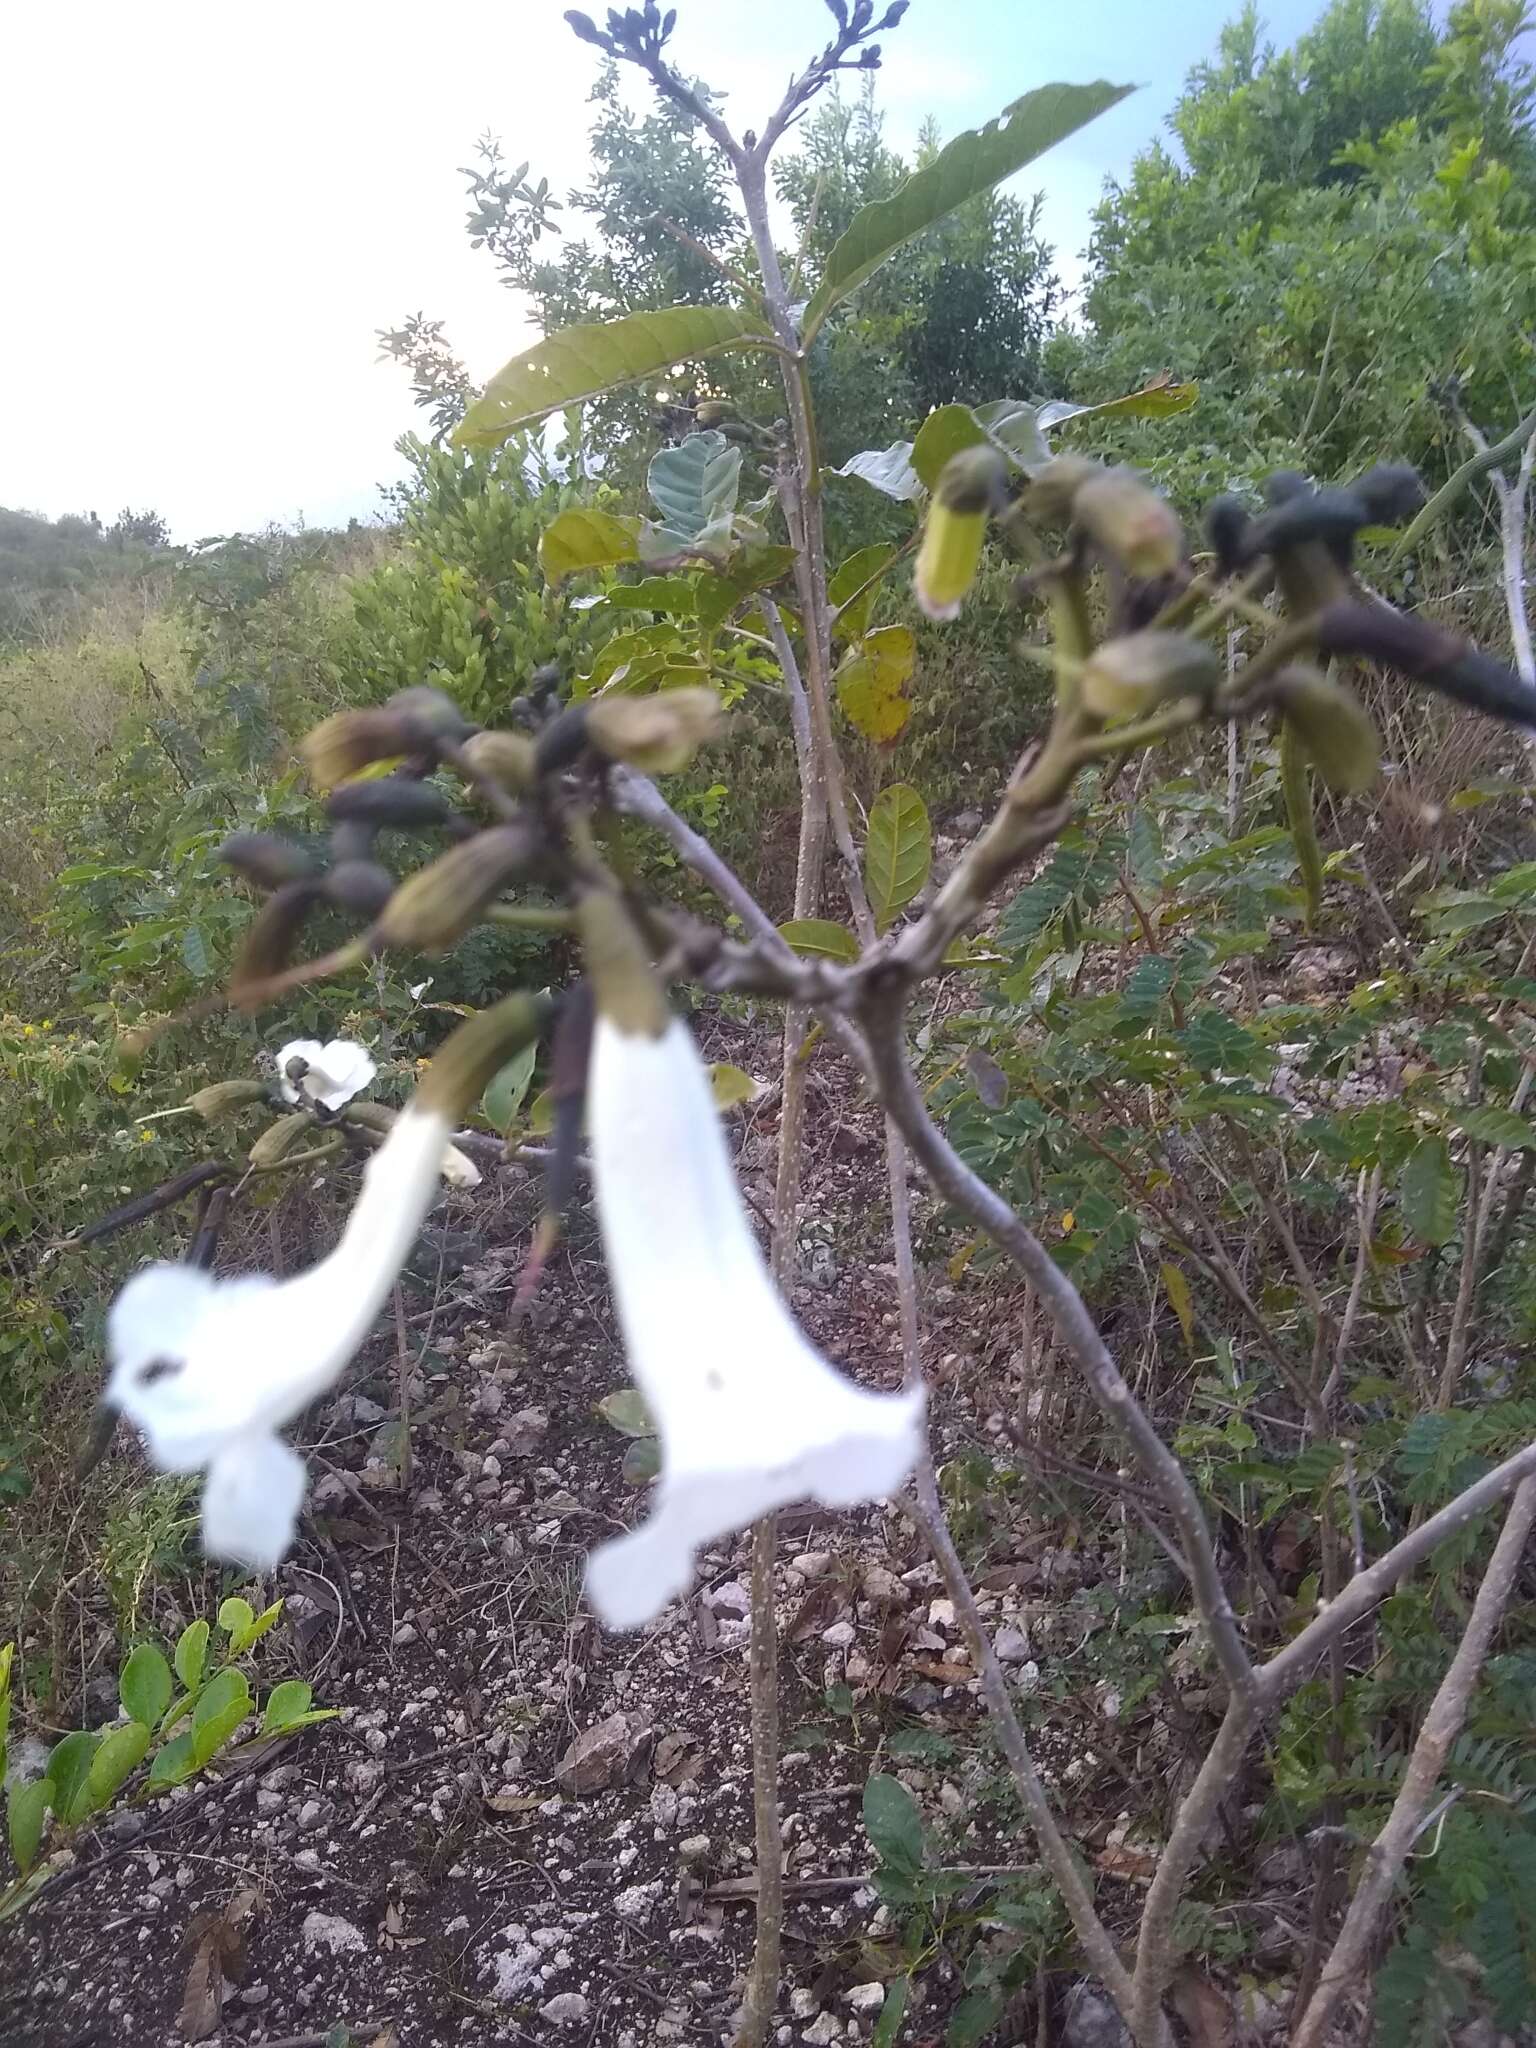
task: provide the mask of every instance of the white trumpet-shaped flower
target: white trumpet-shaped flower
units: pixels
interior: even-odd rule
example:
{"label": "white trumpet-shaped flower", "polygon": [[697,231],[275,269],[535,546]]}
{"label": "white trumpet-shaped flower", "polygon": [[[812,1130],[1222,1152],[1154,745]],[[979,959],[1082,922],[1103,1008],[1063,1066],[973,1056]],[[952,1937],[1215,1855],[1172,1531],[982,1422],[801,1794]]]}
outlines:
{"label": "white trumpet-shaped flower", "polygon": [[274,1567],[290,1544],[306,1481],[302,1462],[276,1433],[330,1386],[368,1331],[391,1288],[436,1193],[449,1127],[447,1116],[413,1103],[400,1116],[366,1168],[361,1192],[334,1251],[310,1270],[281,1282],[262,1275],[219,1279],[200,1269],[172,1263],[149,1266],[126,1284],[111,1308],[107,1333],[112,1372],[105,1397],[143,1432],[156,1465],[171,1472],[206,1471],[201,1518],[207,1552],[259,1570]]}
{"label": "white trumpet-shaped flower", "polygon": [[442,1177],[449,1185],[462,1190],[469,1190],[481,1184],[482,1176],[479,1168],[469,1156],[456,1145],[449,1143],[444,1150],[439,1167]]}
{"label": "white trumpet-shaped flower", "polygon": [[[338,1038],[323,1044],[317,1041],[299,1040],[286,1043],[275,1056],[281,1090],[285,1099],[292,1104],[318,1104],[335,1112],[373,1082],[378,1068],[368,1051],[355,1041]],[[302,1063],[303,1073],[291,1077],[289,1069],[292,1062]]]}
{"label": "white trumpet-shaped flower", "polygon": [[657,1427],[664,1458],[653,1510],[643,1527],[593,1553],[587,1588],[600,1617],[611,1627],[636,1627],[691,1582],[695,1549],[789,1502],[809,1497],[832,1507],[883,1497],[899,1487],[917,1459],[923,1390],[883,1396],[861,1389],[825,1363],[799,1329],[773,1282],[749,1226],[701,1060],[686,1025],[672,1017],[658,1034],[624,1029],[601,1009],[595,1027],[588,1100],[593,1169],[603,1242],[631,1368]]}

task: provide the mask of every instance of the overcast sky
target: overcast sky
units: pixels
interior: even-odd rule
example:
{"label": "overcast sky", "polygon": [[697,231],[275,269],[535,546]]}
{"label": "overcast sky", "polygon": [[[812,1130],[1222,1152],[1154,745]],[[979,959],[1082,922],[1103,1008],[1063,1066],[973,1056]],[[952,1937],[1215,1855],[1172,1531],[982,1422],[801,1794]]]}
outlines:
{"label": "overcast sky", "polygon": [[[378,512],[377,487],[399,471],[392,443],[418,420],[401,371],[377,360],[375,331],[417,308],[443,320],[474,375],[482,379],[532,339],[519,302],[465,238],[462,166],[488,126],[561,192],[581,178],[594,52],[573,40],[557,0],[262,0],[242,7],[226,0],[59,0],[54,6],[12,7],[0,39],[9,84],[0,135],[0,504],[58,513],[154,506],[182,539],[280,521],[334,522]],[[1098,191],[1161,127],[1189,66],[1208,54],[1237,0],[1085,0],[1071,8],[1029,0],[918,0],[888,42],[880,90],[891,142],[904,148],[930,113],[947,135],[987,118],[1023,91],[1054,78],[1135,81],[1143,90],[1023,174],[1024,189],[1046,189],[1048,230],[1072,272]],[[821,0],[679,0],[678,62],[724,89],[734,127],[757,126],[791,68],[826,39],[830,22]],[[1321,11],[1320,0],[1271,0],[1265,14],[1274,40],[1287,43]]]}

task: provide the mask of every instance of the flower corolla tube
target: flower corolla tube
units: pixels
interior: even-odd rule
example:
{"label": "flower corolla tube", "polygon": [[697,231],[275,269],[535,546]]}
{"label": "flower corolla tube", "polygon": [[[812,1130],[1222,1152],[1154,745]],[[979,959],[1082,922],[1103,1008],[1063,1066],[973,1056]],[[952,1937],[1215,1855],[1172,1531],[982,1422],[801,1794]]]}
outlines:
{"label": "flower corolla tube", "polygon": [[631,1369],[661,1438],[662,1466],[650,1517],[639,1529],[596,1550],[588,1564],[587,1589],[601,1620],[615,1629],[642,1625],[691,1583],[695,1550],[777,1508],[805,1498],[840,1507],[889,1495],[904,1482],[918,1456],[924,1395],[920,1387],[889,1395],[863,1390],[827,1364],[794,1322],[753,1237],[700,1057],[685,1023],[668,1016],[660,1029],[625,1027],[601,1008],[595,1027],[588,1097],[592,1163],[603,1244]]}

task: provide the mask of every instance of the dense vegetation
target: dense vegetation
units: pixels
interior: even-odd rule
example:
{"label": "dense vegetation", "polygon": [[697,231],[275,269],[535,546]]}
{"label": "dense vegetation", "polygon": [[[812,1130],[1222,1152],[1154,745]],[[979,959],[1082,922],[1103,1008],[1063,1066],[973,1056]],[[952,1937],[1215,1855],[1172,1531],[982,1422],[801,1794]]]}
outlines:
{"label": "dense vegetation", "polygon": [[[1256,1626],[1280,1643],[1335,1594],[1346,1551],[1434,1508],[1533,1433],[1536,1296],[1529,1277],[1531,920],[1536,891],[1527,754],[1506,732],[1361,671],[1384,741],[1384,775],[1369,791],[1320,801],[1317,843],[1289,804],[1282,750],[1255,728],[1178,740],[1150,778],[1111,775],[995,922],[987,963],[937,1010],[923,1044],[925,1086],[960,1153],[1031,1218],[1106,1324],[1202,1491]],[[460,1006],[561,971],[560,937],[499,927],[429,965],[397,956],[285,998],[280,1027],[211,1006],[255,910],[216,858],[231,830],[280,828],[318,849],[327,827],[295,748],[319,718],[428,682],[490,724],[552,663],[569,693],[709,680],[734,710],[733,740],[668,788],[778,919],[795,912],[796,775],[767,637],[714,632],[687,563],[653,572],[602,546],[559,554],[562,514],[666,524],[670,458],[704,418],[747,423],[722,516],[747,554],[776,548],[773,368],[741,355],[571,411],[561,425],[465,453],[449,437],[473,397],[441,329],[420,315],[386,337],[429,413],[380,530],[233,537],[178,550],[152,514],[52,521],[0,513],[0,1402],[0,1492],[17,1530],[4,1567],[29,1695],[54,1722],[84,1684],[61,1586],[104,1579],[125,1652],[154,1615],[198,1611],[177,1589],[191,1527],[177,1484],[66,1476],[97,1380],[102,1306],[123,1269],[180,1240],[167,1220],[82,1251],[58,1243],[206,1152],[208,1134],[178,1112],[201,1082],[250,1071],[273,1032],[366,1037],[397,1100]],[[1171,125],[1097,210],[1082,317],[1067,324],[1030,203],[987,192],[901,251],[813,346],[834,594],[863,606],[839,640],[840,731],[861,809],[892,783],[919,789],[940,829],[986,808],[1046,713],[1048,674],[1016,647],[1000,558],[958,622],[931,625],[885,566],[913,532],[907,464],[857,459],[904,446],[935,407],[1056,400],[1055,443],[1136,463],[1186,514],[1291,467],[1340,484],[1386,456],[1411,461],[1443,501],[1412,538],[1367,533],[1366,582],[1531,669],[1523,577],[1536,398],[1536,143],[1519,0],[1460,0],[1439,23],[1418,0],[1339,0],[1293,51],[1268,49],[1250,7],[1190,78]],[[487,137],[471,179],[469,231],[551,329],[675,304],[726,305],[757,256],[718,157],[673,104],[630,114],[607,62],[594,89],[591,183],[563,206]],[[1377,1991],[1380,2037],[1435,2041],[1473,2005],[1513,2028],[1535,1996],[1536,1637],[1516,1608],[1450,1759],[1438,1854],[1417,1864]],[[1180,1922],[1187,1950],[1241,1968],[1246,1853],[1303,1837],[1324,1914],[1343,1898],[1344,1837],[1368,1840],[1392,1799],[1425,1701],[1444,1675],[1489,1536],[1476,1525],[1382,1609],[1376,1656],[1299,1691],[1279,1719],[1253,1842],[1213,1864]],[[1012,1449],[958,1456],[944,1476],[967,1559],[982,1563],[1027,1486],[1048,1483],[1071,1529],[1110,1513],[1089,1418],[1030,1308]],[[796,298],[810,298],[852,217],[938,153],[930,133],[908,166],[884,142],[873,85],[820,99],[778,170]],[[1082,1591],[1094,1686],[1114,1691],[1121,1734],[1154,1725],[1179,1602],[1148,1568]],[[960,1286],[987,1284],[993,1254],[937,1211],[922,1249]],[[916,1922],[942,1908],[914,1881],[890,1894]],[[1041,1957],[1070,1953],[1065,1925],[1035,1929]],[[977,1976],[985,2019],[1016,1990]],[[1178,396],[1126,411],[1112,402],[1163,384]]]}

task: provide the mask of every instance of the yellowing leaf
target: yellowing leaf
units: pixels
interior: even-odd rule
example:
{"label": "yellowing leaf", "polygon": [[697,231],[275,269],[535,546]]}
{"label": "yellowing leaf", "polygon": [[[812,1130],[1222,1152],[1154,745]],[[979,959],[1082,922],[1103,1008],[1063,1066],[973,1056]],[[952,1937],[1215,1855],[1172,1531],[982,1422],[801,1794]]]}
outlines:
{"label": "yellowing leaf", "polygon": [[573,507],[559,514],[541,536],[538,546],[539,561],[547,581],[555,586],[569,576],[585,569],[638,561],[638,521],[633,518],[620,518],[593,508]]}
{"label": "yellowing leaf", "polygon": [[911,715],[912,705],[904,691],[915,667],[916,643],[909,628],[889,625],[867,635],[859,647],[841,664],[836,681],[838,699],[846,716],[860,734],[877,745],[889,745],[900,735]]}
{"label": "yellowing leaf", "polygon": [[714,1063],[709,1070],[711,1093],[717,1109],[725,1110],[751,1100],[759,1093],[759,1084],[741,1068],[727,1063]]}
{"label": "yellowing leaf", "polygon": [[855,935],[845,927],[829,920],[801,919],[788,922],[779,927],[780,936],[802,957],[823,959],[844,963],[857,961],[859,949]]}
{"label": "yellowing leaf", "polygon": [[1181,1269],[1169,1261],[1160,1263],[1160,1275],[1165,1293],[1179,1321],[1187,1349],[1193,1354],[1195,1340],[1193,1299],[1188,1280]]}

